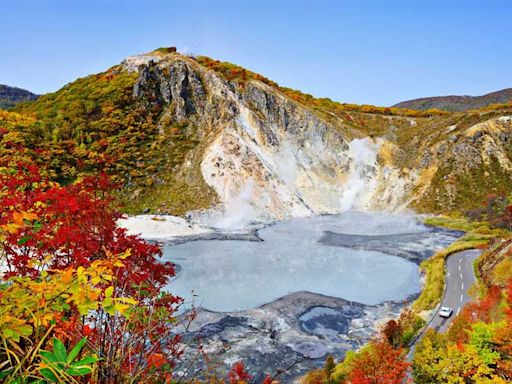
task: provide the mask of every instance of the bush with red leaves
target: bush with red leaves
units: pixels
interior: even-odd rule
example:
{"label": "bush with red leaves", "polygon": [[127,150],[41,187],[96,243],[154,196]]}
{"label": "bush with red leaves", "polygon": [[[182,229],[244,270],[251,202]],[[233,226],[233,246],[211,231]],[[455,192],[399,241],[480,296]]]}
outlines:
{"label": "bush with red leaves", "polygon": [[128,255],[123,261],[124,266],[115,270],[115,289],[120,295],[132,297],[137,301],[129,317],[108,315],[104,313],[82,316],[76,311],[71,310],[56,324],[55,333],[69,345],[73,345],[84,336],[88,337],[89,345],[100,357],[97,383],[124,383],[128,377],[139,382],[165,382],[169,380],[176,361],[182,354],[180,337],[171,332],[174,316],[181,299],[163,291],[164,286],[175,273],[174,265],[160,261],[161,251],[158,245],[148,243],[139,237],[130,235],[115,224],[122,215],[114,209],[109,194],[113,186],[105,174],[86,178],[70,185],[63,186],[42,177],[37,167],[31,164],[20,164],[13,168],[5,164],[0,169],[0,222],[7,230],[0,246],[0,258],[5,266],[5,276],[28,276],[35,279],[45,270],[87,267],[95,260],[108,259],[109,255]]}

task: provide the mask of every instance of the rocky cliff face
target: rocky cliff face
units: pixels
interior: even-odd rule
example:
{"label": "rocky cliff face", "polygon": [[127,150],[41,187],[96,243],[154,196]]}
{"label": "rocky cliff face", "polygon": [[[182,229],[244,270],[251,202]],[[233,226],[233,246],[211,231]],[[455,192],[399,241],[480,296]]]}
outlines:
{"label": "rocky cliff face", "polygon": [[[181,124],[195,130],[202,144],[188,154],[188,159],[179,171],[185,177],[193,173],[200,176],[214,190],[225,213],[234,219],[269,218],[279,219],[337,212],[349,209],[398,209],[411,207],[423,210],[456,208],[466,204],[465,195],[476,192],[474,188],[464,191],[483,180],[492,179],[491,185],[510,185],[512,117],[496,116],[496,112],[471,117],[454,115],[440,118],[415,118],[400,116],[378,116],[378,129],[371,131],[369,125],[376,124],[373,114],[355,113],[344,117],[334,116],[330,118],[289,98],[277,88],[255,80],[241,82],[229,81],[218,73],[201,65],[191,58],[176,54],[150,54],[127,58],[122,64],[122,70],[139,73],[133,96],[160,105],[159,129],[163,133],[173,124]],[[219,225],[231,225],[228,219]]]}
{"label": "rocky cliff face", "polygon": [[159,124],[165,127],[164,119],[200,127],[203,140],[207,143],[201,151],[192,155],[201,157],[200,167],[203,178],[217,193],[226,210],[246,210],[274,218],[283,218],[340,211],[341,207],[340,201],[352,162],[348,141],[341,133],[306,109],[291,101],[268,86],[259,82],[249,82],[242,88],[234,86],[212,71],[206,70],[192,60],[178,55],[173,55],[165,58],[146,56],[127,59],[123,64],[126,69],[139,71],[140,77],[133,90],[138,97],[151,95],[165,106]]}

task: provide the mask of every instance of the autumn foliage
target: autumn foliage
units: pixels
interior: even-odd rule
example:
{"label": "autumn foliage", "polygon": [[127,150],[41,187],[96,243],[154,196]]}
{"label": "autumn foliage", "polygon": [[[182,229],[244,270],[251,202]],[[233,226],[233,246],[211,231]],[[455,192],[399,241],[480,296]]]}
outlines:
{"label": "autumn foliage", "polygon": [[399,349],[395,349],[389,344],[385,342],[370,344],[370,348],[363,351],[357,359],[353,362],[354,366],[347,378],[349,383],[354,384],[398,384],[404,382],[409,364],[403,359],[403,351]]}
{"label": "autumn foliage", "polygon": [[482,297],[466,306],[456,318],[447,334],[438,334],[432,331],[428,332],[416,349],[413,366],[416,383],[444,382],[449,383],[508,383],[512,381],[512,279],[504,290],[496,286],[488,287]]}
{"label": "autumn foliage", "polygon": [[229,382],[231,384],[243,384],[249,382],[252,378],[250,374],[246,371],[243,361],[239,361],[234,364],[232,368],[229,372],[228,374]]}
{"label": "autumn foliage", "polygon": [[481,207],[467,212],[467,214],[472,220],[487,221],[491,226],[499,228],[504,228],[512,231],[512,196],[508,196],[504,193],[494,194],[495,193],[486,195]]}
{"label": "autumn foliage", "polygon": [[[169,383],[175,381],[174,370],[177,362],[182,362],[185,345],[174,328],[178,321],[190,322],[193,318],[193,311],[178,317],[176,313],[182,301],[163,289],[175,272],[173,264],[159,260],[161,248],[129,234],[115,224],[121,216],[113,207],[110,191],[114,186],[105,174],[84,178],[65,186],[45,179],[34,164],[19,163],[15,166],[0,167],[0,259],[2,270],[0,289],[0,381],[11,383],[54,382],[113,383]],[[243,362],[235,363],[224,379],[220,376],[214,379],[218,383],[243,384],[252,380]],[[270,384],[272,380],[268,375],[264,382]]]}
{"label": "autumn foliage", "polygon": [[[105,175],[85,178],[67,186],[61,186],[42,177],[35,165],[19,163],[16,167],[4,167],[0,169],[0,203],[2,210],[0,217],[0,259],[5,283],[0,286],[0,334],[4,346],[0,348],[1,372],[6,381],[24,380],[40,377],[46,367],[40,351],[55,337],[69,349],[87,336],[86,351],[98,359],[94,369],[83,376],[83,382],[112,383],[126,382],[127,378],[139,382],[164,382],[170,380],[173,366],[181,354],[180,337],[171,333],[174,315],[181,300],[162,290],[174,272],[174,265],[159,261],[160,248],[126,232],[115,225],[120,215],[113,208],[108,193],[113,186]],[[50,372],[63,375],[58,379],[65,382],[68,374],[63,371]],[[30,360],[19,360],[20,356],[29,356]]]}

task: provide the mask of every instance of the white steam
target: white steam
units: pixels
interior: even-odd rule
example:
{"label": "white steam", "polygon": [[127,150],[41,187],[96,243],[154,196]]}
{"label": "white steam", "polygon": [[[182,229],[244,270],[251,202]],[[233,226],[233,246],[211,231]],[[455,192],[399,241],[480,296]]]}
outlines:
{"label": "white steam", "polygon": [[298,174],[298,168],[297,159],[290,145],[282,145],[276,157],[276,170],[278,176],[292,192],[296,189],[294,184],[296,178]]}
{"label": "white steam", "polygon": [[254,187],[254,180],[250,177],[242,188],[239,194],[235,197],[226,202],[223,217],[218,220],[213,226],[220,229],[237,229],[242,228],[246,225],[257,219],[257,212],[251,203]]}
{"label": "white steam", "polygon": [[374,175],[378,149],[378,145],[367,138],[355,139],[349,143],[349,149],[351,160],[350,169],[343,194],[340,200],[340,211],[346,211],[353,209],[363,209],[369,196],[375,187]]}

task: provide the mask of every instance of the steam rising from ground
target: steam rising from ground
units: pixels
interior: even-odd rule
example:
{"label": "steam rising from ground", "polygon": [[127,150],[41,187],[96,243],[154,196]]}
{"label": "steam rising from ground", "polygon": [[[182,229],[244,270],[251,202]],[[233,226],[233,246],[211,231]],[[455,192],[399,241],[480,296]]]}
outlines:
{"label": "steam rising from ground", "polygon": [[283,145],[278,154],[276,159],[276,163],[277,173],[280,178],[290,190],[295,191],[296,189],[294,183],[298,173],[297,159],[290,145]]}
{"label": "steam rising from ground", "polygon": [[238,195],[231,199],[225,204],[223,217],[214,223],[214,227],[221,229],[237,229],[242,228],[257,218],[258,214],[256,210],[251,204],[252,197],[254,189],[254,179],[249,178]]}
{"label": "steam rising from ground", "polygon": [[352,160],[349,173],[343,194],[340,200],[340,207],[341,211],[347,211],[351,209],[364,209],[368,199],[375,186],[374,174],[378,150],[378,145],[367,138],[355,139],[349,143],[349,149]]}
{"label": "steam rising from ground", "polygon": [[[341,198],[339,200],[339,208],[332,213],[349,211],[353,209],[364,210],[367,206],[372,193],[376,187],[375,172],[379,145],[367,138],[352,140],[349,144],[350,165]],[[265,212],[258,210],[252,203],[255,197],[255,193],[261,193],[265,191],[255,191],[255,181],[250,177],[237,195],[229,199],[225,204],[222,217],[214,222],[213,227],[230,230],[243,228],[252,222],[265,216]],[[274,165],[276,174],[289,191],[296,193],[295,181],[298,173],[297,158],[291,147],[284,145],[277,154]]]}
{"label": "steam rising from ground", "polygon": [[[265,213],[256,209],[252,203],[255,193],[260,193],[263,191],[255,191],[255,183],[253,178],[249,178],[237,196],[228,200],[225,204],[222,217],[213,223],[213,227],[220,229],[228,229],[230,230],[243,228],[252,222],[266,217]],[[291,147],[284,145],[277,154],[274,166],[278,177],[291,192],[296,190],[294,183],[298,173],[297,159]]]}

